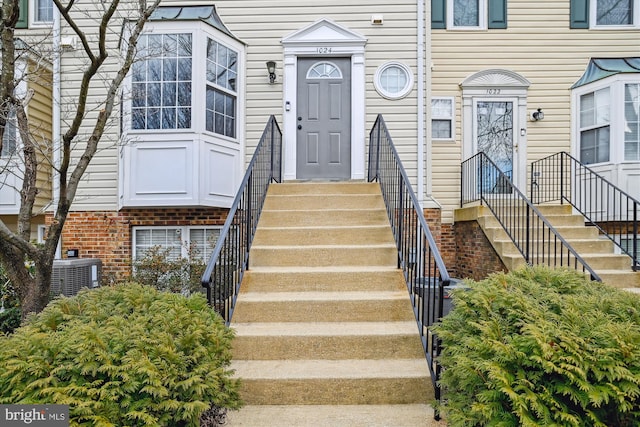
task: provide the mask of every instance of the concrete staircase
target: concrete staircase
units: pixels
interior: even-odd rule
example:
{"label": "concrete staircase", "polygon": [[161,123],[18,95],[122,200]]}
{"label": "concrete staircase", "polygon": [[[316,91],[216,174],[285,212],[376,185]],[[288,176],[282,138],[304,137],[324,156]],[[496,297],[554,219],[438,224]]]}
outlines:
{"label": "concrete staircase", "polygon": [[[584,217],[572,213],[571,205],[541,205],[536,206],[558,232],[602,279],[604,283],[620,288],[640,288],[640,273],[631,271],[631,261],[629,257],[615,252],[613,243],[605,237],[599,236],[598,230],[594,227],[585,225]],[[497,220],[486,206],[475,206],[456,210],[456,221],[476,219],[499,256],[508,270],[517,269],[525,264],[524,259]]]}
{"label": "concrete staircase", "polygon": [[236,331],[233,352],[233,367],[242,381],[241,395],[247,406],[228,415],[228,426],[423,426],[436,425],[430,403],[433,398],[433,388],[402,274],[396,267],[396,251],[378,184],[359,182],[334,183],[289,183],[271,184],[250,254],[250,269],[246,272],[231,325]]}

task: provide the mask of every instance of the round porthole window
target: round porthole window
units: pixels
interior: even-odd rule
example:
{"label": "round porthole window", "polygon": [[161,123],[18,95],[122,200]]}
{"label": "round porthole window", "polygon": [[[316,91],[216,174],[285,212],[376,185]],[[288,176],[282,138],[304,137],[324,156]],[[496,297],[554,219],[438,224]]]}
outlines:
{"label": "round porthole window", "polygon": [[389,62],[380,66],[376,72],[374,79],[374,85],[379,94],[388,99],[399,99],[404,97],[411,91],[413,84],[413,78],[412,73],[408,66],[398,62]]}

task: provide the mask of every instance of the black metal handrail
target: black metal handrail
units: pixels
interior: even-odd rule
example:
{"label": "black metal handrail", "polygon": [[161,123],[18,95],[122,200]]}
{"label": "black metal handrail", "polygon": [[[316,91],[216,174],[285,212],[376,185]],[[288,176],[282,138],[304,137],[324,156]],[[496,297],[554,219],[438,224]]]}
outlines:
{"label": "black metal handrail", "polygon": [[[531,187],[530,198],[536,203],[542,203],[555,201],[568,202],[585,217],[587,221],[598,228],[602,234],[608,238],[631,258],[633,271],[640,269],[640,263],[638,249],[638,217],[640,202],[599,174],[566,152],[560,152],[532,163],[531,172]],[[623,245],[624,240],[631,245]]]}
{"label": "black metal handrail", "polygon": [[431,335],[431,327],[442,317],[445,287],[450,284],[450,277],[434,239],[427,224],[421,207],[413,191],[409,180],[382,116],[378,115],[377,119],[370,133],[368,180],[379,182],[398,251],[398,267],[403,270],[412,303],[436,395],[436,399],[440,400],[440,390],[438,382],[441,368],[436,358],[440,351],[440,341]]}
{"label": "black metal handrail", "polygon": [[592,280],[601,281],[600,277],[558,232],[524,194],[515,186],[511,180],[484,152],[480,152],[462,163],[461,172],[461,206],[473,202],[477,202],[488,207],[529,265],[546,265],[552,267],[568,267],[590,275]]}
{"label": "black metal handrail", "polygon": [[243,275],[249,264],[249,253],[259,218],[270,182],[281,182],[281,164],[282,134],[275,117],[271,115],[240,186],[201,280],[203,286],[206,290],[208,302],[225,320],[228,325],[232,316]]}

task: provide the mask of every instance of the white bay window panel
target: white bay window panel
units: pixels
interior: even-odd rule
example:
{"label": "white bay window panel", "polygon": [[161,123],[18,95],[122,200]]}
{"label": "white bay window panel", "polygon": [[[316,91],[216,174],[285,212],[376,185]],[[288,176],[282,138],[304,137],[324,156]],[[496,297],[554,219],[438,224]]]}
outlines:
{"label": "white bay window panel", "polygon": [[168,206],[197,206],[230,207],[242,177],[244,159],[243,118],[239,113],[244,107],[244,86],[241,81],[244,75],[245,45],[233,36],[221,23],[213,7],[184,7],[160,7],[147,24],[139,46],[138,57],[123,88],[123,141],[120,156],[119,207]]}

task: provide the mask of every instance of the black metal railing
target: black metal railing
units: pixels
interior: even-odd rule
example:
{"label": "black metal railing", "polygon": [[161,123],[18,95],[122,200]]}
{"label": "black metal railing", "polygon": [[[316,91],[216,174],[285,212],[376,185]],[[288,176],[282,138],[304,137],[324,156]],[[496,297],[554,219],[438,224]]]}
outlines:
{"label": "black metal railing", "polygon": [[543,203],[557,201],[569,203],[585,217],[587,221],[598,228],[600,232],[612,241],[626,254],[631,258],[633,271],[640,269],[640,263],[638,251],[638,224],[639,202],[595,171],[566,152],[561,152],[532,163],[530,197],[534,203]]}
{"label": "black metal railing", "polygon": [[446,288],[450,283],[450,278],[437,246],[424,217],[423,211],[415,195],[382,116],[378,115],[377,119],[370,133],[368,180],[379,182],[398,251],[398,266],[404,274],[412,303],[436,395],[436,399],[440,400],[440,389],[438,383],[441,368],[436,358],[440,351],[440,341],[431,334],[431,327],[442,317]]}
{"label": "black metal railing", "polygon": [[249,264],[249,252],[267,191],[271,182],[281,182],[281,164],[282,134],[275,117],[271,116],[267,124],[240,186],[201,280],[206,292],[209,303],[225,320],[228,325],[232,316],[242,277]]}
{"label": "black metal railing", "polygon": [[599,277],[521,191],[513,185],[512,181],[485,153],[481,152],[462,163],[461,172],[461,206],[474,202],[478,202],[482,205],[486,205],[529,265],[546,265],[552,267],[564,267],[577,270],[589,275],[592,280],[601,281]]}

